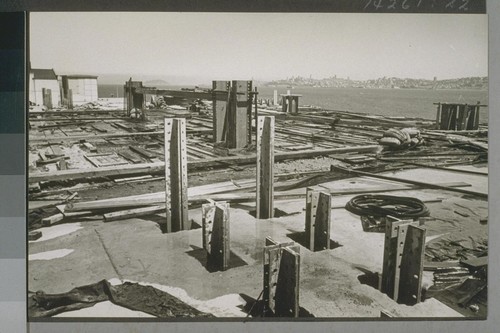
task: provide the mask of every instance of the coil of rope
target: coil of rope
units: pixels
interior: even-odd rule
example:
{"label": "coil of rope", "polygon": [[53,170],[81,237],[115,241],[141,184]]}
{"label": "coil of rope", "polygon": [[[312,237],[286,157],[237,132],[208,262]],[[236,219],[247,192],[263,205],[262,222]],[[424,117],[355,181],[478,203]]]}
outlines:
{"label": "coil of rope", "polygon": [[415,198],[409,197],[382,195],[358,195],[351,199],[345,206],[346,210],[354,214],[361,216],[368,216],[381,217],[389,215],[398,218],[413,218],[429,216],[429,211],[425,204],[420,200]]}

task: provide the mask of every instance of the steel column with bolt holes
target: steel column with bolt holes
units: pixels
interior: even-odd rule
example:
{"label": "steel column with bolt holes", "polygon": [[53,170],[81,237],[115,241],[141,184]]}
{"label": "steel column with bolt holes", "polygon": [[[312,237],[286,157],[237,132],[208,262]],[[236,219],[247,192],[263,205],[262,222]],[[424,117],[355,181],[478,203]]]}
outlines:
{"label": "steel column with bolt holes", "polygon": [[264,286],[263,292],[264,308],[264,316],[291,317],[298,317],[299,313],[299,282],[300,260],[300,247],[293,242],[283,243],[278,243],[267,236],[264,251],[264,274],[263,278]]}
{"label": "steel column with bolt holes", "polygon": [[229,211],[229,204],[225,202],[219,202],[217,203],[210,203],[202,205],[202,238],[203,247],[207,253],[207,268],[215,270],[225,270],[229,267],[230,251],[230,234]]}
{"label": "steel column with bolt holes", "polygon": [[305,230],[307,246],[312,251],[319,251],[331,248],[330,247],[330,234],[331,212],[331,195],[325,192],[321,192],[312,188],[307,188],[306,197],[306,211]]}
{"label": "steel column with bolt holes", "polygon": [[274,129],[275,119],[271,116],[259,116],[257,120],[257,148],[256,193],[256,217],[259,219],[263,219],[272,218],[274,215],[274,205],[273,201],[274,191]]}
{"label": "steel column with bolt holes", "polygon": [[183,230],[187,230],[191,227],[188,223],[187,170],[186,126],[185,119],[166,119],[164,121],[164,146],[165,168],[165,191],[166,213],[166,222],[162,228],[163,231],[168,233]]}
{"label": "steel column with bolt holes", "polygon": [[[230,105],[230,81],[212,81],[213,97],[213,142],[220,142],[225,141],[228,127],[227,122],[228,112]],[[222,94],[218,94],[218,92],[224,92],[225,96]]]}
{"label": "steel column with bolt holes", "polygon": [[422,227],[413,224],[409,224],[407,229],[406,236],[405,247],[403,251],[403,256],[401,261],[400,274],[400,287],[398,301],[400,303],[412,305],[420,302],[422,295],[422,279],[425,251],[425,245],[426,229]]}
{"label": "steel column with bolt holes", "polygon": [[420,302],[424,254],[425,248],[425,229],[419,226],[419,222],[410,220],[400,220],[388,216],[386,223],[382,277],[381,286],[381,291],[385,293],[390,297],[400,303],[411,305]]}
{"label": "steel column with bolt holes", "polygon": [[227,120],[227,148],[244,148],[248,143],[248,133],[251,129],[251,125],[249,121],[249,113],[251,116],[251,108],[252,104],[251,99],[252,85],[252,81],[232,81],[230,104]]}

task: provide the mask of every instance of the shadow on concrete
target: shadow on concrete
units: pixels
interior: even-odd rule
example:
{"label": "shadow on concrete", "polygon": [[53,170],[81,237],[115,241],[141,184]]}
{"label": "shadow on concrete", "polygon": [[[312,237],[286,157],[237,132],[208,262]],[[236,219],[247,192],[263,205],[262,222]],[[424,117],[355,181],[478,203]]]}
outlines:
{"label": "shadow on concrete", "polygon": [[[201,264],[207,271],[211,273],[221,271],[208,263],[208,259],[206,250],[202,248],[195,246],[191,245],[192,250],[185,252],[190,256],[198,260]],[[243,266],[248,265],[247,263],[232,251],[231,250],[228,266],[226,270]]]}
{"label": "shadow on concrete", "polygon": [[[267,311],[269,312],[264,313],[264,301],[260,299],[262,296],[262,294],[260,295],[258,300],[257,300],[250,296],[245,294],[239,293],[240,297],[245,301],[245,305],[237,306],[244,312],[248,314],[249,316],[248,320],[251,320],[251,318],[259,318],[266,317],[279,318],[271,312]],[[299,306],[299,317],[304,318],[314,318],[314,315],[304,308]],[[286,317],[287,318],[291,317]]]}
{"label": "shadow on concrete", "polygon": [[[277,208],[274,208],[274,218],[277,218],[290,216],[297,215],[301,213],[300,211],[294,212],[289,213],[284,211]],[[256,216],[256,210],[254,209],[248,211],[251,216],[255,218]],[[247,208],[248,210],[248,207]]]}
{"label": "shadow on concrete", "polygon": [[[286,234],[286,236],[293,240],[294,242],[298,243],[304,247],[309,249],[309,245],[307,240],[306,239],[306,235],[305,231],[301,231],[303,232],[294,232]],[[328,250],[332,250],[334,249],[342,246],[341,244],[330,239],[330,249]]]}
{"label": "shadow on concrete", "polygon": [[[149,221],[157,223],[162,233],[166,233],[166,224],[165,217],[160,216],[156,215],[152,215],[148,216],[140,217],[142,218]],[[201,225],[196,222],[192,219],[190,221],[190,226],[189,230],[192,230],[201,228]]]}
{"label": "shadow on concrete", "polygon": [[374,288],[378,290],[379,288],[379,274],[375,272],[375,273],[365,268],[358,266],[354,266],[354,269],[355,268],[364,273],[364,274],[358,276],[358,281],[362,284],[367,285]]}

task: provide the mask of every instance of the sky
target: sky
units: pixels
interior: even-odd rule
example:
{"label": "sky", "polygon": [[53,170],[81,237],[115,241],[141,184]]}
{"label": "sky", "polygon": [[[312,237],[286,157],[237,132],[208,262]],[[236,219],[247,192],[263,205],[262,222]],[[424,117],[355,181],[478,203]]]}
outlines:
{"label": "sky", "polygon": [[189,80],[271,80],[297,76],[323,78],[334,76],[359,80],[387,77],[441,79],[488,75],[488,55],[487,16],[471,14],[357,14],[335,13],[173,13],[89,12],[53,13],[30,13],[30,59],[32,68],[54,68],[57,74],[119,74],[128,75],[141,74]]}

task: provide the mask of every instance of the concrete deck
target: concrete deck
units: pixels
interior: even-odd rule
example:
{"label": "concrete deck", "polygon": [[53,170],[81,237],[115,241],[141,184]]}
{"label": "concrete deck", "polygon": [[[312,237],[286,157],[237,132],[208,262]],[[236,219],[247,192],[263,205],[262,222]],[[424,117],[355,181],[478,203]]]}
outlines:
{"label": "concrete deck", "polygon": [[[99,219],[82,219],[74,223],[42,228],[43,238],[29,242],[29,260],[28,289],[32,291],[42,290],[47,293],[62,293],[76,287],[107,279],[114,283],[127,280],[151,285],[168,292],[196,308],[219,317],[246,317],[242,309],[248,298],[257,299],[263,287],[263,248],[267,235],[278,241],[299,240],[304,229],[305,213],[305,198],[296,200],[275,201],[275,207],[285,212],[287,216],[265,220],[257,220],[248,212],[254,209],[253,204],[233,204],[230,210],[230,239],[231,253],[230,268],[223,272],[209,272],[205,267],[205,253],[202,247],[201,228],[169,234],[162,234],[157,223],[165,218],[163,214],[106,223]],[[380,317],[380,311],[385,310],[397,317],[462,317],[459,313],[434,299],[429,299],[414,306],[400,305],[370,285],[362,283],[371,274],[382,270],[384,234],[363,232],[359,217],[341,208],[333,208],[330,239],[337,245],[328,250],[313,253],[301,244],[300,306],[317,317],[340,318]],[[443,202],[428,204],[432,216],[453,219],[460,227],[437,220],[428,222],[428,240],[450,233],[473,228],[486,233],[488,227],[479,224],[478,215],[487,215],[488,202],[455,193],[436,190],[413,190],[388,193],[392,195],[414,196],[422,200],[439,199]],[[454,172],[418,169],[390,174],[403,178],[438,182],[463,181],[472,185],[468,189],[487,192],[487,176],[458,174]],[[145,314],[122,309],[104,302],[90,308],[63,314],[59,316],[117,317],[122,316],[139,317]],[[354,178],[322,184],[328,188],[339,188],[379,186],[389,182],[364,178]],[[459,202],[478,214],[468,218],[456,214],[450,217],[449,206]],[[191,209],[188,214],[194,226],[201,226],[201,209]],[[354,195],[333,197],[332,207],[341,207]],[[426,274],[426,284],[433,277]]]}

